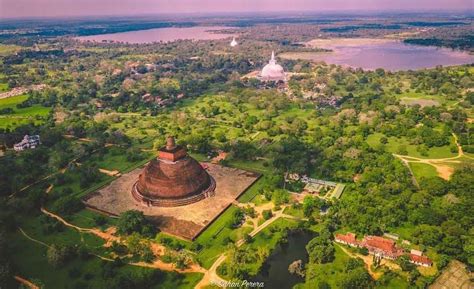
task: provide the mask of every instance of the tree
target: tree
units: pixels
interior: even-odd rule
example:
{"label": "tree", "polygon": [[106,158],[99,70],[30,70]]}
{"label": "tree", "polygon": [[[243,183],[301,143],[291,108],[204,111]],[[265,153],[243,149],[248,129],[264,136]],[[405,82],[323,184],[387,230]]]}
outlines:
{"label": "tree", "polygon": [[331,289],[331,286],[325,281],[320,281],[318,284],[318,289]]}
{"label": "tree", "polygon": [[310,262],[317,263],[328,263],[334,260],[334,256],[335,250],[333,245],[329,237],[326,237],[326,234],[321,234],[314,238],[306,245],[306,249],[309,255]]}
{"label": "tree", "polygon": [[308,172],[311,156],[311,149],[298,139],[293,137],[282,140],[276,147],[273,152],[273,163],[276,168],[283,172],[287,172],[303,174]]}
{"label": "tree", "polygon": [[305,217],[307,217],[311,216],[312,213],[316,203],[314,197],[308,195],[304,197],[303,204],[303,212]]}
{"label": "tree", "polygon": [[371,278],[367,271],[363,268],[358,268],[356,269],[351,271],[341,276],[340,280],[341,288],[346,289],[356,289],[363,288],[367,289],[373,287],[373,283]]}
{"label": "tree", "polygon": [[70,248],[66,246],[61,246],[53,245],[47,249],[47,259],[50,264],[54,267],[58,267],[66,263],[69,258],[71,257],[72,253],[72,252]]}
{"label": "tree", "polygon": [[270,209],[268,210],[264,210],[262,211],[262,215],[264,219],[265,220],[266,220],[270,219],[273,215],[271,210]]}
{"label": "tree", "polygon": [[11,278],[11,267],[8,261],[6,260],[2,260],[0,264],[0,287],[1,287],[5,286],[5,288]]}
{"label": "tree", "polygon": [[153,236],[156,230],[153,227],[145,217],[143,212],[135,210],[130,210],[121,214],[117,222],[117,230],[119,234],[129,235],[135,232],[151,237]]}
{"label": "tree", "polygon": [[415,269],[416,267],[414,264],[410,263],[409,258],[407,255],[404,255],[399,258],[398,259],[397,261],[403,271],[411,271]]}
{"label": "tree", "polygon": [[227,226],[230,228],[235,228],[239,227],[242,223],[245,217],[244,211],[242,209],[238,208],[237,210],[233,211],[232,215],[228,222]]}
{"label": "tree", "polygon": [[83,209],[84,205],[81,200],[75,197],[70,195],[66,195],[66,196],[60,198],[54,202],[53,206],[53,210],[57,212],[58,213],[66,215],[71,215]]}

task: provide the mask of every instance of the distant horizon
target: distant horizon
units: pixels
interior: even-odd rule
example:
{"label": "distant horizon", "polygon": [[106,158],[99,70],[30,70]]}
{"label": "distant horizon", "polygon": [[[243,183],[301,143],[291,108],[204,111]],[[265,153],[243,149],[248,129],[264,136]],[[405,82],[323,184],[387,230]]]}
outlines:
{"label": "distant horizon", "polygon": [[102,17],[139,17],[148,16],[211,15],[279,14],[348,14],[367,15],[391,13],[395,14],[438,13],[447,14],[451,13],[474,14],[474,5],[471,0],[439,0],[435,1],[425,0],[414,1],[410,0],[389,1],[385,0],[334,0],[330,1],[322,0],[292,0],[290,6],[287,0],[230,0],[225,3],[219,0],[176,0],[172,1],[154,0],[83,0],[79,1],[69,0],[0,0],[0,20],[7,19],[43,19]]}
{"label": "distant horizon", "polygon": [[60,15],[54,16],[50,15],[40,16],[9,16],[5,17],[0,14],[0,21],[5,20],[49,20],[60,19],[79,20],[91,18],[94,18],[98,20],[108,18],[139,18],[193,16],[195,17],[218,16],[234,16],[238,17],[251,16],[258,16],[263,15],[267,16],[278,15],[292,17],[303,16],[350,16],[354,15],[361,16],[404,15],[431,14],[441,16],[461,16],[474,17],[474,9],[461,9],[457,10],[377,10],[369,11],[365,10],[311,11],[263,11],[255,12],[249,11],[229,12],[225,11],[207,12],[178,12],[156,13],[124,14],[101,14],[67,15]]}

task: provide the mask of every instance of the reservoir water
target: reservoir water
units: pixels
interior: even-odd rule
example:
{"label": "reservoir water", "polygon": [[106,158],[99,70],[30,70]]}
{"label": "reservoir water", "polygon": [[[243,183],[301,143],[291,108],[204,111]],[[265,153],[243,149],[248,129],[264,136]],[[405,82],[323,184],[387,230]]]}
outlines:
{"label": "reservoir water", "polygon": [[381,68],[392,71],[428,68],[432,68],[439,65],[446,66],[450,66],[474,63],[474,56],[467,53],[446,48],[441,48],[430,46],[409,45],[397,40],[373,39],[322,39],[309,42],[309,46],[333,50],[330,52],[295,52],[283,53],[282,58],[293,59],[303,59],[313,61],[323,61],[329,64],[334,64],[370,70]]}
{"label": "reservoir water", "polygon": [[177,27],[165,28],[158,28],[154,29],[133,31],[118,33],[94,35],[81,37],[77,37],[76,39],[87,41],[92,41],[99,42],[108,41],[130,43],[142,43],[165,42],[169,42],[177,40],[183,40],[187,39],[194,40],[209,40],[226,38],[232,36],[231,34],[215,32],[218,30],[229,29],[233,27],[209,26],[211,27],[199,26],[197,27],[189,27],[181,28]]}
{"label": "reservoir water", "polygon": [[297,260],[302,260],[305,265],[308,260],[308,256],[305,247],[308,242],[313,238],[313,234],[306,232],[296,231],[288,234],[288,243],[282,244],[274,250],[265,263],[260,273],[252,279],[253,281],[264,282],[265,288],[291,289],[295,284],[304,282],[305,279],[295,274],[291,274],[288,272],[288,268],[291,263]]}

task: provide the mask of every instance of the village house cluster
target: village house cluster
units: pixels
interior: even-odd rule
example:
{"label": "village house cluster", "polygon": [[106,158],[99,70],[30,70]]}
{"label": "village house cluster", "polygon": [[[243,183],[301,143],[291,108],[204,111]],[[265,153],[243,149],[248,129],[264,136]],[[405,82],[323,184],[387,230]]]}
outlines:
{"label": "village house cluster", "polygon": [[[393,260],[397,259],[401,256],[406,254],[405,250],[401,248],[397,247],[396,242],[393,240],[385,238],[378,236],[364,236],[363,241],[358,241],[355,234],[350,232],[346,234],[335,234],[335,242],[353,247],[362,248],[366,248],[369,253],[377,257],[382,258]],[[432,266],[432,261],[420,251],[416,250],[411,250],[408,254],[409,259],[410,263],[420,266],[428,267]]]}
{"label": "village house cluster", "polygon": [[14,150],[17,151],[22,151],[26,149],[33,149],[40,145],[41,144],[39,135],[25,135],[21,142],[14,144]]}

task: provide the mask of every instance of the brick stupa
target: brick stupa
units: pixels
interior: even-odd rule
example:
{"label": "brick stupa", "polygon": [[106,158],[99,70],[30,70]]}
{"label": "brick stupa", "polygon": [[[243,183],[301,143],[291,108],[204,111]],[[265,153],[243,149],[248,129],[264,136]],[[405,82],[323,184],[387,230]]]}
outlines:
{"label": "brick stupa", "polygon": [[188,155],[185,148],[176,144],[173,137],[168,137],[166,145],[159,150],[157,158],[150,161],[139,176],[138,181],[133,185],[132,194],[135,200],[147,206],[173,207],[186,205],[197,202],[208,197],[213,196],[216,185],[214,180],[202,166],[200,163]]}

